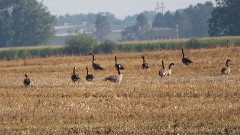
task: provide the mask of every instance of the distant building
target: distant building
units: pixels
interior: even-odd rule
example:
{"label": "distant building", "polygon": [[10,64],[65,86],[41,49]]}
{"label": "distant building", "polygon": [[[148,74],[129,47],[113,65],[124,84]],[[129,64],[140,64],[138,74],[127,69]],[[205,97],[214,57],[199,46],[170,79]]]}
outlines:
{"label": "distant building", "polygon": [[169,39],[174,39],[178,38],[178,29],[176,28],[161,28],[153,27],[152,29],[145,34],[145,38],[148,40],[154,40]]}
{"label": "distant building", "polygon": [[[70,26],[67,24],[66,24],[63,26],[55,26],[55,29],[56,33],[54,37],[48,44],[63,44],[61,45],[65,44],[65,40],[67,36],[71,35],[75,35],[79,33],[85,33],[90,35],[96,38],[95,31],[96,31],[95,24],[90,24],[84,23],[81,25],[76,25]],[[119,41],[122,39],[122,27],[125,27],[123,26],[117,25],[113,25],[112,27],[111,25],[111,30],[108,34],[103,37],[104,39],[104,40]]]}
{"label": "distant building", "polygon": [[[85,33],[90,35],[96,38],[97,40],[96,36],[95,31],[96,33],[96,29],[94,24],[90,24],[90,25],[85,23],[85,24],[80,25],[68,26],[68,24],[66,24],[63,26],[56,26],[55,29],[56,33],[54,38],[48,43],[51,44],[57,44],[61,45],[65,44],[66,37],[70,35],[74,35],[78,33]],[[160,28],[154,27],[144,34],[144,39],[147,40],[153,40],[170,39],[174,39],[178,38],[178,27],[174,28]],[[122,41],[122,30],[124,26],[111,26],[111,31],[106,34],[103,38],[103,40],[109,40],[117,42],[118,41]],[[130,32],[128,36],[130,38],[124,40],[137,40],[138,33],[134,32]]]}
{"label": "distant building", "polygon": [[[122,30],[112,30],[110,31],[105,35],[104,36],[103,38],[102,36],[103,40],[110,40],[116,42],[121,40],[122,38]],[[97,39],[97,37],[96,33],[91,33],[91,35]]]}

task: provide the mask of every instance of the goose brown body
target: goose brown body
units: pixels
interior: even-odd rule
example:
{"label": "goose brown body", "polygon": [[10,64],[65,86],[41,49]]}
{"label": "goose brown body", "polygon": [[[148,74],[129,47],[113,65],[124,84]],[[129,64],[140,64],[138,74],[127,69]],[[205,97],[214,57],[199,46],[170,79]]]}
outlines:
{"label": "goose brown body", "polygon": [[120,83],[122,80],[122,74],[120,72],[120,67],[117,68],[118,74],[116,75],[111,75],[105,78],[105,80],[110,81],[116,83]]}
{"label": "goose brown body", "polygon": [[71,77],[72,81],[75,83],[77,80],[78,82],[78,84],[80,79],[81,79],[78,74],[75,73],[76,67],[73,68],[73,73]]}
{"label": "goose brown body", "polygon": [[166,68],[165,70],[165,64],[164,66],[165,62],[166,61],[162,60],[162,68],[163,69],[159,70],[159,74],[161,77],[166,76],[168,71],[167,70]]}
{"label": "goose brown body", "polygon": [[86,73],[87,71],[86,78],[87,81],[92,81],[94,79],[94,75],[93,74],[89,74],[88,71],[88,67],[86,67]]}
{"label": "goose brown body", "polygon": [[149,67],[148,63],[146,63],[144,56],[140,57],[143,59],[142,68],[143,69],[148,69]]}
{"label": "goose brown body", "polygon": [[92,61],[92,66],[94,70],[104,70],[104,68],[99,65],[101,64],[98,64],[95,62],[95,58],[93,53],[88,54],[91,55],[92,55],[93,60]]}
{"label": "goose brown body", "polygon": [[162,65],[163,69],[159,71],[159,75],[162,77],[171,75],[172,74],[171,69],[171,67],[175,64],[173,63],[170,64],[168,69],[165,69],[165,64],[164,66],[165,62],[164,64],[165,61],[162,61]]}
{"label": "goose brown body", "polygon": [[226,67],[223,67],[221,71],[222,74],[229,74],[230,73],[230,69],[229,64],[231,61],[232,60],[228,59],[226,61]]}
{"label": "goose brown body", "polygon": [[24,78],[23,82],[26,87],[32,84],[31,83],[31,82],[26,73],[25,75],[25,80]]}
{"label": "goose brown body", "polygon": [[184,55],[184,51],[182,47],[182,55],[183,55],[182,59],[182,63],[186,65],[188,65],[192,63],[192,62],[189,58],[185,58]]}

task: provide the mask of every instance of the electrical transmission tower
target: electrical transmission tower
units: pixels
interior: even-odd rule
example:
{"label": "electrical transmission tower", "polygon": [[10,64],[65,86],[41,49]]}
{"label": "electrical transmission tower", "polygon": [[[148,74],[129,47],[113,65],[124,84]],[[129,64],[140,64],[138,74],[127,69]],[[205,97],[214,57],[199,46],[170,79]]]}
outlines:
{"label": "electrical transmission tower", "polygon": [[157,1],[157,3],[155,9],[156,14],[157,13],[161,12],[162,14],[163,16],[164,14],[165,7],[162,1],[161,5],[161,7]]}

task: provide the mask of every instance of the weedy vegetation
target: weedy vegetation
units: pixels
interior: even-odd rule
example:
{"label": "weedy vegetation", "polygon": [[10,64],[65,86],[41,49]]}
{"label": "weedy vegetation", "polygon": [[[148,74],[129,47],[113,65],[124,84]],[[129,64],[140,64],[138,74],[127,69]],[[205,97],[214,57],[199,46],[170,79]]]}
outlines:
{"label": "weedy vegetation", "polygon": [[[178,134],[240,134],[240,48],[232,46],[229,47],[220,47],[208,49],[186,49],[184,54],[194,62],[188,67],[181,62],[182,55],[181,50],[166,50],[135,52],[131,52],[125,53],[121,52],[110,54],[99,54],[95,55],[95,60],[106,69],[102,71],[94,71],[91,66],[92,56],[69,56],[23,59],[19,59],[7,61],[4,60],[0,61],[0,130],[1,134]],[[115,54],[125,69],[122,71],[123,77],[121,84],[104,81],[104,78],[112,74],[117,74],[114,64],[114,58]],[[172,69],[172,75],[161,78],[158,74],[159,69],[161,69],[161,60],[165,60],[166,64],[175,63]],[[229,75],[222,75],[220,71],[225,64],[227,58],[231,59],[231,71]],[[72,69],[76,66],[77,68],[76,73],[82,78],[79,83],[73,83],[71,79]],[[89,72],[95,75],[94,81],[90,82],[85,80],[86,70],[86,64],[89,68]],[[33,83],[31,87],[24,87],[23,82],[25,72]],[[142,60],[141,55],[144,55],[146,62],[150,64],[150,69],[141,69]]]}
{"label": "weedy vegetation", "polygon": [[95,54],[99,54],[103,53],[108,54],[114,52],[143,52],[148,51],[171,50],[177,50],[183,47],[187,49],[211,48],[236,46],[240,45],[240,37],[222,37],[200,38],[186,39],[156,40],[152,40],[122,42],[118,42],[106,41],[102,43],[97,44],[95,40],[91,37],[84,34],[81,34],[76,36],[70,36],[66,41],[64,46],[59,45],[45,46],[32,46],[20,47],[12,48],[14,47],[4,48],[0,48],[0,60],[11,60],[23,58],[35,58],[39,57],[43,58],[53,56],[76,55],[80,54],[85,55],[92,51]]}

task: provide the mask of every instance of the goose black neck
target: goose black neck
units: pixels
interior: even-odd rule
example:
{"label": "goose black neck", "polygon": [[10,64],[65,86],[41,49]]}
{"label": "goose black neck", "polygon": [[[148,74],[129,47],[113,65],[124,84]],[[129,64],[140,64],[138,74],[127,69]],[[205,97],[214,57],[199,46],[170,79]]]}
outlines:
{"label": "goose black neck", "polygon": [[73,69],[73,74],[75,74],[75,66]]}
{"label": "goose black neck", "polygon": [[169,69],[171,69],[171,66],[175,64],[171,63],[169,66]]}
{"label": "goose black neck", "polygon": [[119,76],[121,74],[120,71],[119,65],[117,69]]}
{"label": "goose black neck", "polygon": [[86,67],[87,74],[88,76],[88,67]]}
{"label": "goose black neck", "polygon": [[25,77],[28,78],[27,74],[25,74]]}
{"label": "goose black neck", "polygon": [[164,64],[164,61],[162,59],[162,66],[163,70],[165,68]]}
{"label": "goose black neck", "polygon": [[182,47],[182,53],[184,59],[184,52]]}
{"label": "goose black neck", "polygon": [[115,55],[115,63],[117,63],[117,57]]}
{"label": "goose black neck", "polygon": [[93,59],[94,62],[95,60],[94,55],[92,53]]}
{"label": "goose black neck", "polygon": [[143,62],[144,64],[145,60],[144,55],[143,57],[142,55]]}

